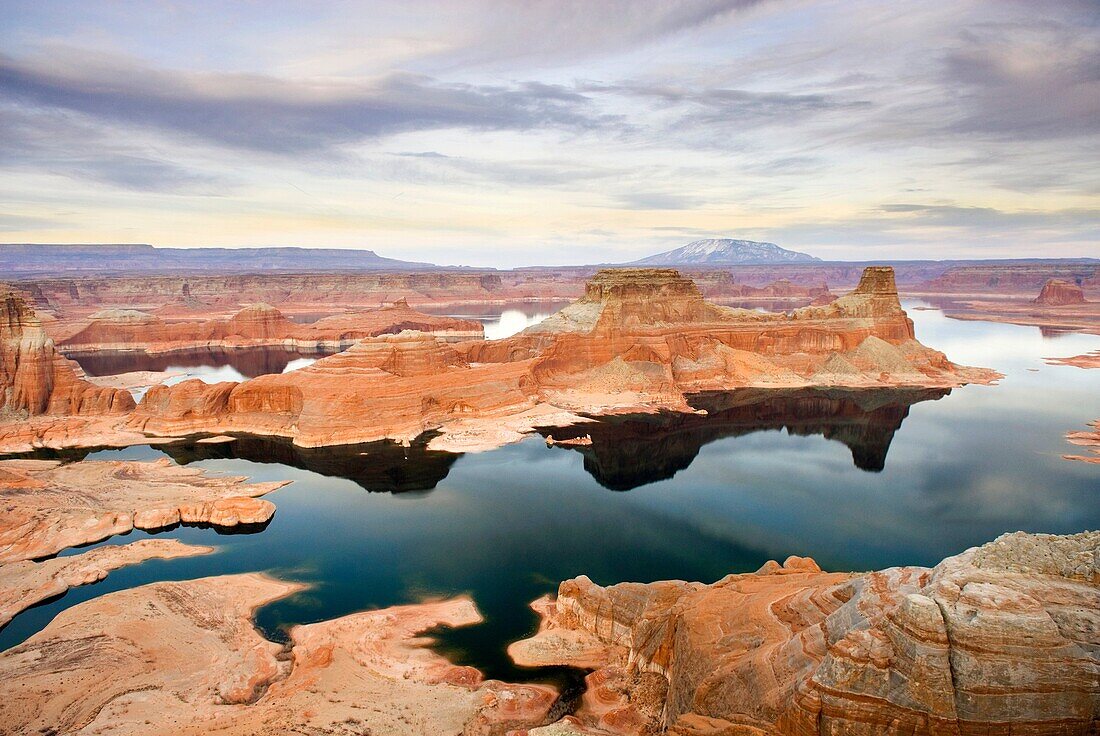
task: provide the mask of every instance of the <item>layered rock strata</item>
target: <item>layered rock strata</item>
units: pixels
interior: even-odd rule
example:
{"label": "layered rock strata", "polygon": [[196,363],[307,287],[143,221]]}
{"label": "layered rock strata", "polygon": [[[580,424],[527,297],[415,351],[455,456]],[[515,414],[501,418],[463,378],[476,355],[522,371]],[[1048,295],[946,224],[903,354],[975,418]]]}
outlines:
{"label": "layered rock strata", "polygon": [[114,309],[100,311],[58,342],[59,347],[71,355],[105,351],[115,352],[134,351],[156,354],[208,348],[231,349],[264,346],[276,346],[313,351],[332,351],[346,349],[362,338],[413,330],[430,333],[450,341],[480,339],[484,330],[478,321],[425,314],[412,309],[403,299],[377,309],[334,315],[309,324],[298,324],[288,319],[276,308],[263,303],[248,306],[227,319],[218,318],[201,321],[167,321],[157,316],[136,310]]}
{"label": "layered rock strata", "polygon": [[19,460],[0,461],[0,563],[38,559],[71,547],[94,542],[135,529],[155,530],[181,523],[203,523],[225,527],[268,522],[276,510],[273,503],[257,498],[290,482],[247,483],[244,477],[206,475],[202,470],[173,466],[167,459],[153,462],[113,461],[86,461],[65,465],[53,461]]}
{"label": "layered rock strata", "polygon": [[168,559],[205,554],[214,551],[211,547],[188,545],[173,539],[145,539],[127,545],[99,547],[77,555],[49,558],[39,562],[24,560],[0,564],[0,628],[7,624],[16,614],[40,602],[62,595],[72,587],[94,583],[102,580],[113,570],[151,559]]}
{"label": "layered rock strata", "polygon": [[386,438],[407,440],[433,429],[492,434],[488,444],[497,445],[497,425],[519,416],[521,432],[557,412],[597,414],[622,411],[668,409],[691,411],[685,393],[751,387],[785,388],[815,386],[878,387],[910,386],[943,388],[998,378],[992,371],[960,367],[915,340],[912,323],[900,306],[890,268],[868,268],[857,290],[825,306],[801,308],[787,315],[726,308],[705,301],[693,282],[671,269],[603,270],[589,281],[584,298],[513,338],[448,345],[428,334],[408,332],[365,339],[346,351],[289,374],[264,376],[246,382],[209,385],[194,381],[150,389],[128,426],[132,429],[162,435],[235,431],[288,437],[305,446],[363,442]]}
{"label": "layered rock strata", "polygon": [[32,310],[20,295],[9,292],[0,294],[0,417],[19,419],[37,415],[105,415],[126,413],[134,408],[134,402],[129,392],[117,388],[96,386],[86,381],[80,368],[60,354]]}
{"label": "layered rock strata", "polygon": [[[936,568],[902,567],[865,574],[823,573],[812,560],[793,557],[781,566],[771,561],[756,573],[729,576],[711,585],[673,581],[600,587],[583,576],[561,584],[556,601],[539,602],[544,622],[535,638],[512,646],[513,656],[527,664],[607,662],[604,681],[626,683],[606,690],[601,707],[579,712],[580,724],[607,732],[638,733],[657,727],[679,735],[808,734],[1094,734],[1100,709],[1100,531],[1067,536],[1009,534],[941,562]],[[631,689],[648,681],[648,694],[635,702]],[[662,691],[658,713],[652,717],[652,691]]]}
{"label": "layered rock strata", "polygon": [[469,598],[396,607],[293,628],[286,648],[263,639],[250,622],[255,607],[300,590],[300,586],[253,573],[171,583],[158,583],[102,596],[62,612],[43,631],[0,655],[0,677],[6,697],[0,698],[0,722],[14,733],[30,733],[199,734],[220,733],[228,736],[263,733],[460,734],[471,736],[501,736],[544,723],[557,694],[551,688],[484,681],[475,669],[453,665],[424,647],[420,632],[439,626],[464,626],[481,620]]}
{"label": "layered rock strata", "polygon": [[1059,279],[1050,279],[1044,284],[1038,297],[1034,300],[1036,304],[1048,306],[1061,306],[1082,304],[1086,301],[1083,290],[1077,284]]}

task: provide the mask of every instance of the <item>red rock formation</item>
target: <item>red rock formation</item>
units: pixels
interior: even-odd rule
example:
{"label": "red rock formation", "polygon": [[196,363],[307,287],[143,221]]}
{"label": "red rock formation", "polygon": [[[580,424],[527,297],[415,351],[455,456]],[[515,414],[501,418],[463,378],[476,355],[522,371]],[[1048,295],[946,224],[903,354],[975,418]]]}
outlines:
{"label": "red rock formation", "polygon": [[1037,304],[1048,306],[1060,306],[1080,304],[1085,303],[1084,293],[1080,286],[1070,282],[1058,279],[1050,279],[1044,284],[1039,296],[1033,301]]}
{"label": "red rock formation", "polygon": [[114,309],[97,312],[86,325],[60,340],[59,345],[72,354],[99,351],[138,351],[161,353],[202,348],[236,348],[272,345],[310,349],[345,349],[359,339],[411,329],[434,334],[450,340],[476,339],[484,335],[480,322],[421,313],[413,310],[404,299],[377,309],[336,315],[306,325],[293,323],[277,309],[267,304],[254,304],[225,319],[218,318],[202,321],[168,321],[139,311]]}
{"label": "red rock formation", "polygon": [[87,552],[61,557],[53,557],[40,561],[23,560],[0,565],[0,627],[6,626],[16,614],[46,600],[62,595],[73,587],[100,582],[113,570],[150,559],[167,559],[212,553],[213,548],[185,544],[175,539],[145,539],[125,545],[97,547]]}
{"label": "red rock formation", "polygon": [[[663,677],[666,692],[655,725],[681,735],[770,734],[787,735],[904,733],[918,736],[938,734],[1091,734],[1097,724],[1100,660],[1100,531],[1068,536],[1012,534],[945,560],[934,568],[894,568],[864,575],[823,573],[812,560],[791,557],[783,566],[771,561],[755,574],[731,575],[712,585],[676,581],[599,587],[583,576],[560,584],[557,601],[539,604],[546,618],[537,636],[510,649],[528,664],[592,662],[601,641],[614,678],[637,683],[648,673]],[[617,704],[619,721],[645,716],[645,710],[623,697]],[[607,707],[577,714],[595,726],[608,728]]]}
{"label": "red rock formation", "polygon": [[9,292],[0,296],[0,413],[10,415],[84,415],[125,413],[135,407],[131,395],[126,390],[96,386],[84,380],[79,367],[59,354],[34,313],[21,296]]}
{"label": "red rock formation", "polygon": [[436,627],[474,625],[482,620],[471,599],[464,597],[352,614],[343,618],[292,627],[286,648],[263,638],[251,621],[258,606],[302,590],[303,586],[252,573],[174,582],[162,582],[109,593],[64,610],[46,628],[18,646],[0,654],[0,723],[5,733],[28,734],[94,732],[183,736],[279,734],[332,734],[505,736],[521,734],[546,721],[557,694],[551,687],[485,681],[475,668],[455,665],[424,646],[423,633]]}
{"label": "red rock formation", "polygon": [[205,384],[199,381],[186,381],[174,386],[157,386],[149,390],[136,412],[132,426],[155,433],[172,434],[202,431],[233,431],[293,437],[297,445],[318,446],[392,438],[409,439],[460,416],[503,417],[531,407],[534,401],[528,362],[500,365],[471,366],[450,346],[425,333],[405,332],[366,339],[344,352],[323,359],[294,373],[262,376],[242,383]]}
{"label": "red rock formation", "polygon": [[899,304],[890,268],[868,268],[856,291],[825,306],[803,308],[786,315],[725,308],[705,301],[693,282],[671,269],[603,270],[590,280],[581,300],[513,338],[446,345],[430,335],[409,332],[365,339],[351,349],[289,374],[264,376],[239,384],[208,385],[193,381],[149,390],[130,427],[160,434],[237,431],[288,436],[300,445],[315,446],[389,438],[409,439],[425,431],[472,419],[500,420],[543,405],[593,413],[635,408],[688,409],[683,393],[744,387],[799,387],[816,385],[948,387],[997,377],[992,372],[959,367],[914,340],[912,324]]}
{"label": "red rock formation", "polygon": [[937,277],[926,281],[918,287],[919,291],[928,293],[1013,294],[1032,294],[1050,280],[1064,280],[1082,283],[1095,287],[1100,269],[1093,263],[1000,262],[958,266],[953,266]]}
{"label": "red rock formation", "polygon": [[1090,430],[1067,433],[1066,438],[1073,444],[1084,447],[1093,454],[1087,455],[1063,455],[1064,459],[1100,464],[1100,419],[1090,423]]}
{"label": "red rock formation", "polygon": [[54,555],[66,548],[87,544],[138,529],[155,530],[181,523],[205,523],[223,527],[269,522],[275,512],[275,505],[258,497],[285,485],[290,481],[249,484],[244,477],[206,475],[202,470],[172,465],[167,459],[155,462],[122,462],[88,461],[63,465],[55,461],[11,460],[0,462],[0,564]]}

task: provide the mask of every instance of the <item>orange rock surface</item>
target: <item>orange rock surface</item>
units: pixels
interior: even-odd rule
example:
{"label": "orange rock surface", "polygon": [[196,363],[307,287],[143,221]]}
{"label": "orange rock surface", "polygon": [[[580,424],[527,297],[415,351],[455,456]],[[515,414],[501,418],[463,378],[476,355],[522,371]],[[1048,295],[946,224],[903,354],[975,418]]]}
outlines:
{"label": "orange rock surface", "polygon": [[94,583],[104,579],[110,571],[150,559],[167,559],[211,553],[213,548],[185,544],[175,539],[145,539],[127,545],[98,547],[83,553],[64,557],[52,557],[39,562],[28,560],[0,564],[0,627],[4,626],[18,613],[40,602],[63,594],[72,587]]}
{"label": "orange rock surface", "polygon": [[86,381],[80,368],[59,353],[31,309],[20,295],[9,292],[0,295],[0,415],[16,419],[36,415],[93,415],[126,413],[134,408],[134,401],[127,390],[96,386]]}
{"label": "orange rock surface", "polygon": [[338,619],[292,628],[288,648],[263,639],[250,621],[256,607],[302,589],[257,573],[185,581],[157,583],[101,596],[60,613],[46,628],[21,645],[0,654],[0,677],[5,697],[0,698],[0,722],[14,733],[55,733],[170,734],[240,736],[271,733],[440,734],[499,736],[544,723],[557,695],[551,688],[484,681],[475,669],[453,665],[424,647],[420,632],[441,625],[462,627],[482,620],[470,599],[462,598],[360,613]]}
{"label": "orange rock surface", "polygon": [[449,340],[478,339],[484,334],[481,324],[476,321],[424,314],[413,309],[403,299],[380,308],[330,316],[309,324],[297,324],[286,318],[278,309],[266,304],[254,304],[226,319],[218,318],[201,321],[167,321],[154,315],[132,310],[111,309],[98,312],[59,341],[59,346],[71,354],[98,351],[143,351],[151,354],[202,348],[235,348],[273,345],[314,350],[347,348],[362,338],[411,330],[431,333]]}
{"label": "orange rock surface", "polygon": [[[533,640],[512,646],[528,665],[594,661],[593,642],[603,642],[610,665],[604,679],[628,684],[605,693],[603,705],[576,713],[582,724],[611,733],[640,733],[642,728],[663,728],[681,736],[872,734],[1092,734],[1100,713],[1100,562],[1100,531],[1061,537],[1015,533],[947,559],[934,568],[894,568],[864,575],[821,572],[811,559],[792,557],[782,566],[772,561],[755,574],[731,575],[711,585],[674,581],[601,587],[582,577],[561,583],[556,601],[540,604],[546,620]],[[654,720],[636,726],[651,710],[648,696],[632,700],[631,686],[648,676],[660,676],[665,693]]]}
{"label": "orange rock surface", "polygon": [[1061,306],[1085,303],[1084,291],[1077,284],[1059,279],[1050,279],[1044,284],[1039,296],[1035,299],[1035,303],[1048,306]]}
{"label": "orange rock surface", "polygon": [[232,431],[285,436],[306,447],[386,439],[410,439],[426,431],[460,426],[469,434],[493,425],[543,406],[557,411],[594,413],[665,408],[689,411],[684,392],[752,387],[846,386],[851,387],[948,387],[998,378],[992,371],[960,367],[914,340],[912,323],[901,308],[890,268],[868,268],[857,290],[825,306],[800,308],[789,315],[727,308],[705,301],[692,281],[672,269],[623,269],[602,271],[589,281],[584,297],[543,322],[509,339],[447,344],[425,333],[408,332],[365,339],[350,349],[289,374],[264,376],[241,383],[204,384],[194,381],[150,389],[129,423],[131,429],[162,435]]}
{"label": "orange rock surface", "polygon": [[172,465],[167,459],[153,462],[117,461],[85,461],[64,465],[53,461],[21,460],[0,461],[0,563],[41,558],[70,547],[94,542],[135,529],[159,529],[183,522],[230,526],[268,522],[276,509],[271,502],[257,498],[290,482],[246,483],[244,477],[206,475],[202,470]]}
{"label": "orange rock surface", "polygon": [[1067,433],[1066,437],[1070,443],[1083,447],[1090,451],[1092,455],[1063,455],[1065,459],[1094,463],[1100,463],[1100,419],[1091,423],[1090,430]]}
{"label": "orange rock surface", "polygon": [[1046,358],[1045,362],[1052,365],[1065,365],[1088,369],[1095,368],[1100,368],[1100,350],[1084,354],[1075,356],[1059,358]]}

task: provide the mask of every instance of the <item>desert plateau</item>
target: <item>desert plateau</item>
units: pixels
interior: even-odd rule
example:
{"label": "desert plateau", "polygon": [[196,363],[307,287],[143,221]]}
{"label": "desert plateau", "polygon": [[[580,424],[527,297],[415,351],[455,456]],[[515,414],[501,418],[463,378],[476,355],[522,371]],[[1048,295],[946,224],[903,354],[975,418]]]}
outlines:
{"label": "desert plateau", "polygon": [[982,0],[654,0],[256,3],[0,2],[0,717],[1,736],[1100,736],[1100,76],[1100,15],[1094,2]]}

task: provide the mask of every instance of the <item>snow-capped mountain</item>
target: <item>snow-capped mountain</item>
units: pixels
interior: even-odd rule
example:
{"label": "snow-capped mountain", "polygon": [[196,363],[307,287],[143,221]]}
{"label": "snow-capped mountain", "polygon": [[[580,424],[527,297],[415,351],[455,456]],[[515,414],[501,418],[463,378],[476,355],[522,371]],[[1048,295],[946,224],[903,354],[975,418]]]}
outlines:
{"label": "snow-capped mountain", "polygon": [[788,250],[771,243],[722,238],[698,240],[676,249],[650,256],[627,264],[633,266],[738,265],[808,262],[819,261],[820,259],[804,253]]}

